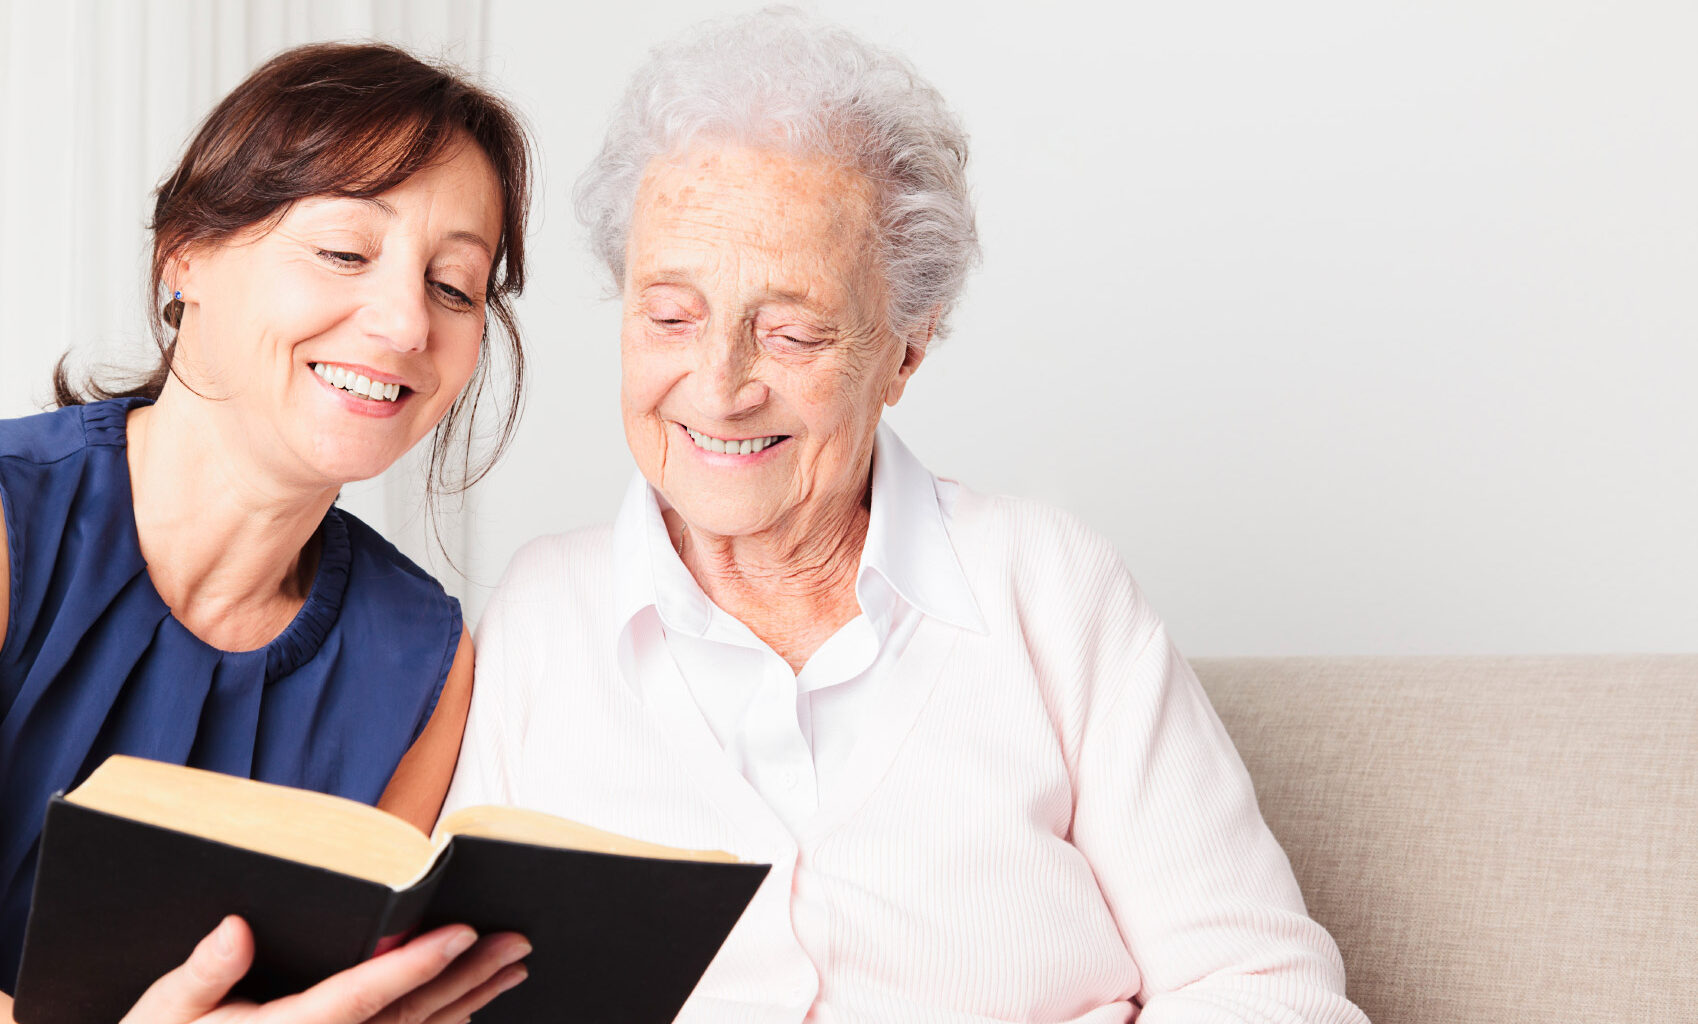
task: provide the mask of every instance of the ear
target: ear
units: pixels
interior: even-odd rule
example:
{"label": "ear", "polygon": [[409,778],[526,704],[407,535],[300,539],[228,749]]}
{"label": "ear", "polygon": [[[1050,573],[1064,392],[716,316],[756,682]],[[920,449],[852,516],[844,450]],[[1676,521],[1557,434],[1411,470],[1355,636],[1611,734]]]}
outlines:
{"label": "ear", "polygon": [[187,248],[180,248],[167,256],[164,262],[161,280],[168,292],[175,291],[182,291],[185,298],[195,293],[194,271],[199,262]]}
{"label": "ear", "polygon": [[934,334],[939,311],[934,310],[921,332],[917,332],[917,338],[906,341],[902,362],[887,387],[884,397],[884,404],[892,408],[899,402],[912,375],[925,358]]}
{"label": "ear", "polygon": [[185,255],[180,251],[164,258],[161,265],[160,282],[164,292],[159,309],[159,315],[166,326],[181,332],[185,304],[174,296],[194,293],[194,285],[185,283],[189,269],[189,263]]}

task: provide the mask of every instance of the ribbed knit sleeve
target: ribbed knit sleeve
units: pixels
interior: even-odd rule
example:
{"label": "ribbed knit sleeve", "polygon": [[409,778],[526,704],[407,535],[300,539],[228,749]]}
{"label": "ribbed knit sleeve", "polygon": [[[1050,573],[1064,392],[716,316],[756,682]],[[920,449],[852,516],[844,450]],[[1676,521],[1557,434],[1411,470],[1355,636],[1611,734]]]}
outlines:
{"label": "ribbed knit sleeve", "polygon": [[543,600],[538,585],[555,574],[565,560],[562,541],[557,537],[543,537],[526,544],[508,565],[474,632],[475,684],[455,774],[441,812],[443,816],[462,807],[481,804],[522,805],[519,782],[515,776],[530,714],[532,687],[510,683],[535,677],[540,666],[534,663],[545,653],[541,644],[527,641],[528,619],[522,609]]}
{"label": "ribbed knit sleeve", "polygon": [[1308,917],[1286,856],[1261,819],[1249,776],[1194,675],[1159,624],[1146,629],[1151,617],[1119,559],[1107,553],[1079,585],[1097,593],[1098,614],[1082,639],[1095,671],[1093,711],[1086,723],[1079,759],[1072,840],[1087,858],[1142,977],[1140,1024],[1364,1024],[1367,1018],[1346,999],[1343,963],[1328,933]]}
{"label": "ribbed knit sleeve", "polygon": [[[513,555],[474,632],[476,682],[455,774],[443,806],[443,815],[466,806],[490,803],[543,808],[555,789],[559,737],[548,714],[538,712],[541,704],[550,712],[578,695],[572,688],[594,671],[598,656],[610,653],[614,638],[603,634],[603,617],[610,602],[608,531],[604,528],[535,538]],[[584,646],[564,646],[567,637],[586,637]]]}

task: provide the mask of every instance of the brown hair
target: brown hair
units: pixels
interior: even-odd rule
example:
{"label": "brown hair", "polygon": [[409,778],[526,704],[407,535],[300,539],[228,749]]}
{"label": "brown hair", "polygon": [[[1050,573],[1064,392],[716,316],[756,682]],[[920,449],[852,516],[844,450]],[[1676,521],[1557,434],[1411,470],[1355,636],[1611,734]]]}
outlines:
{"label": "brown hair", "polygon": [[[159,365],[130,387],[109,388],[91,379],[80,389],[71,383],[64,357],[54,372],[55,399],[60,407],[119,397],[157,398],[171,374],[182,301],[164,301],[163,279],[170,260],[192,245],[222,242],[248,226],[279,220],[294,201],[313,196],[372,197],[391,189],[442,157],[462,135],[472,138],[492,164],[502,191],[502,227],[488,281],[485,330],[477,370],[436,429],[431,448],[429,486],[433,506],[439,491],[461,492],[487,473],[511,439],[520,412],[524,365],[520,334],[510,302],[524,284],[524,241],[530,191],[530,142],[518,118],[504,102],[448,67],[427,63],[398,48],[379,44],[314,44],[283,51],[253,72],[205,118],[176,167],[156,190],[148,317],[159,352]],[[512,385],[491,452],[473,468],[471,449],[474,421],[489,378],[490,320],[497,324],[512,371]],[[460,452],[458,471],[450,481],[450,458]]]}

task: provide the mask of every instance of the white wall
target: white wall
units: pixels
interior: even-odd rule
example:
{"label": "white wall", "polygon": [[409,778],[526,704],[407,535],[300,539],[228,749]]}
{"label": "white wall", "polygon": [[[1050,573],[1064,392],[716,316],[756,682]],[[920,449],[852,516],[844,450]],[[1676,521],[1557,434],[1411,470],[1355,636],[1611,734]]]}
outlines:
{"label": "white wall", "polygon": [[[953,337],[930,358],[892,419],[931,467],[980,488],[1036,495],[1071,508],[1114,539],[1189,653],[1698,650],[1698,302],[1698,61],[1698,9],[1686,2],[1262,3],[965,5],[937,0],[866,0],[812,5],[911,56],[957,105],[972,131],[986,263],[971,285]],[[522,301],[535,383],[518,444],[474,496],[462,592],[475,612],[510,552],[528,536],[607,519],[629,471],[617,420],[616,312],[581,249],[569,194],[625,76],[649,47],[695,19],[746,4],[659,2],[595,5],[489,0],[476,25],[488,73],[532,118],[544,156],[531,291]],[[19,234],[0,206],[2,276],[134,296],[127,267],[38,264],[42,228]],[[21,412],[17,348],[0,326],[0,415]],[[2,166],[15,166],[13,124],[52,120],[7,101]],[[97,140],[59,140],[65,167],[100,156]],[[15,3],[8,51],[19,52]]]}

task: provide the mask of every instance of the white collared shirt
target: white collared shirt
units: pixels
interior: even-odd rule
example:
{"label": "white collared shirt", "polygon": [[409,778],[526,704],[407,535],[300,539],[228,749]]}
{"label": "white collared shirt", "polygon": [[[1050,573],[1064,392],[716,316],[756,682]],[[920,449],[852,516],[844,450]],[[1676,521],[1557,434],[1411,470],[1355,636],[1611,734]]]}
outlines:
{"label": "white collared shirt", "polygon": [[[958,485],[934,478],[889,428],[881,425],[875,440],[868,528],[854,587],[861,613],[828,638],[798,672],[747,627],[710,601],[677,555],[662,515],[662,499],[640,474],[634,474],[615,525],[613,553],[622,631],[641,630],[633,620],[650,607],[659,615],[664,644],[696,705],[730,761],[795,835],[848,779],[850,757],[867,715],[876,715],[895,676],[888,670],[903,653],[923,615],[981,631],[984,626],[947,533]],[[653,674],[669,670],[663,659],[634,651],[622,666],[630,682],[647,696],[657,691]]]}
{"label": "white collared shirt", "polygon": [[513,803],[656,844],[727,851],[771,870],[677,1018],[680,1024],[825,1024],[863,1022],[1159,1024],[1366,1024],[1345,997],[1341,960],[1326,933],[1308,917],[1285,856],[1259,816],[1251,783],[1198,683],[1108,542],[1067,514],[1030,501],[991,497],[934,478],[882,427],[874,456],[871,521],[856,585],[861,614],[837,632],[798,673],[707,600],[670,547],[657,498],[639,477],[616,524],[536,540],[516,554],[475,633],[478,679],[446,811],[478,803]]}

